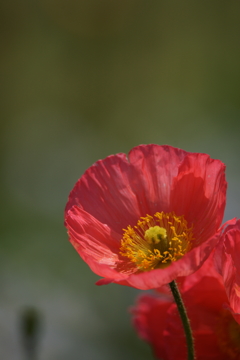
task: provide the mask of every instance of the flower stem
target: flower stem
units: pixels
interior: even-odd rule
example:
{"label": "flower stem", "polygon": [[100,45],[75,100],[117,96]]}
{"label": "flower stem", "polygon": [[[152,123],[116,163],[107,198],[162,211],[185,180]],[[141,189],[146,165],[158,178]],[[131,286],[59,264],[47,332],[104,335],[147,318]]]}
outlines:
{"label": "flower stem", "polygon": [[194,344],[191,327],[190,326],[190,321],[189,321],[185,307],[180,293],[176,282],[173,279],[173,281],[169,283],[170,288],[171,290],[179,312],[182,322],[186,338],[188,353],[188,360],[193,360],[195,359],[194,348]]}

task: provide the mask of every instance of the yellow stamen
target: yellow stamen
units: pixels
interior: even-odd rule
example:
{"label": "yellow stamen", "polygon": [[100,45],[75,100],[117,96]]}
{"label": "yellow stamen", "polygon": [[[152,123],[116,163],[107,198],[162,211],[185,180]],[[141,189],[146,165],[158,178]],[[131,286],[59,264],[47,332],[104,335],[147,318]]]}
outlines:
{"label": "yellow stamen", "polygon": [[128,226],[124,231],[123,237],[121,241],[120,254],[129,259],[131,263],[135,264],[136,268],[140,271],[146,271],[158,268],[164,268],[169,265],[173,261],[177,261],[190,250],[193,237],[192,228],[188,228],[187,222],[183,216],[177,216],[173,213],[156,212],[153,216],[147,215],[141,218],[134,227]]}

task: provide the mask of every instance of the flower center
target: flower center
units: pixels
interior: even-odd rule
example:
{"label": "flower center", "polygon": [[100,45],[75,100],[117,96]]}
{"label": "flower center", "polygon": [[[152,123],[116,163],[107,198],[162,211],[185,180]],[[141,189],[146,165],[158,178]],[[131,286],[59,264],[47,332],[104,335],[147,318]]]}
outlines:
{"label": "flower center", "polygon": [[193,238],[192,228],[188,228],[187,222],[183,216],[177,216],[173,213],[156,212],[153,216],[147,215],[138,220],[137,225],[133,227],[129,226],[124,231],[123,237],[121,241],[120,254],[123,256],[128,258],[136,267],[138,271],[148,271],[157,268],[164,268],[171,264],[171,262],[179,260],[187,252],[191,249],[191,245]]}
{"label": "flower center", "polygon": [[222,352],[224,354],[230,359],[236,359],[240,354],[240,326],[234,319],[231,314],[228,310],[223,310],[220,317],[219,321],[217,324],[217,332],[219,345]]}

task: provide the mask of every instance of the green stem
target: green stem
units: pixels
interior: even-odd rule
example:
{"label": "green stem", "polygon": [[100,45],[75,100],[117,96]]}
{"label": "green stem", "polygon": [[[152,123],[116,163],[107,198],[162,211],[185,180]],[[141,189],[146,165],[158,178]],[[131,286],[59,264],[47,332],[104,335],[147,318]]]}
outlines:
{"label": "green stem", "polygon": [[176,282],[173,279],[173,281],[169,283],[171,290],[179,312],[182,322],[186,338],[188,353],[188,360],[194,360],[195,358],[194,349],[194,345],[191,327],[190,328],[190,324],[185,307],[180,293]]}

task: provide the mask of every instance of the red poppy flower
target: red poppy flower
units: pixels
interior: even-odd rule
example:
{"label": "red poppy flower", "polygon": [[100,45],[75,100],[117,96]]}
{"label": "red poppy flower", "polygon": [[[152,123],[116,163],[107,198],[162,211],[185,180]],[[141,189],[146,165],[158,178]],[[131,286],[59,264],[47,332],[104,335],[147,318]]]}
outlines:
{"label": "red poppy flower", "polygon": [[[184,280],[181,288],[182,292],[182,296],[186,306],[192,329],[195,342],[196,360],[225,360],[240,359],[240,326],[234,319],[231,313],[223,306],[227,301],[227,297],[222,282],[219,276],[212,276],[206,271],[209,268],[211,275],[214,275],[212,270],[204,264],[202,272],[202,268],[195,273],[189,276]],[[168,299],[158,296],[145,295],[139,298],[136,305],[132,310],[133,316],[133,323],[140,337],[151,345],[157,358],[164,360],[185,360],[187,357],[186,341],[181,321],[175,304]]]}
{"label": "red poppy flower", "polygon": [[233,223],[226,227],[221,237],[215,250],[214,257],[216,268],[218,272],[222,275],[224,284],[229,301],[231,310],[234,314],[235,319],[240,323],[240,220],[235,221],[231,221]]}
{"label": "red poppy flower", "polygon": [[221,232],[219,229],[223,216],[226,198],[225,166],[221,161],[211,159],[207,154],[191,153],[170,146],[142,145],[132,149],[128,155],[122,154],[113,155],[97,162],[86,171],[76,184],[70,194],[65,213],[65,224],[68,230],[70,241],[83,259],[95,273],[104,278],[98,282],[99,285],[113,282],[141,289],[156,288],[171,281],[179,276],[185,276],[197,270],[207,258],[215,245]]}

